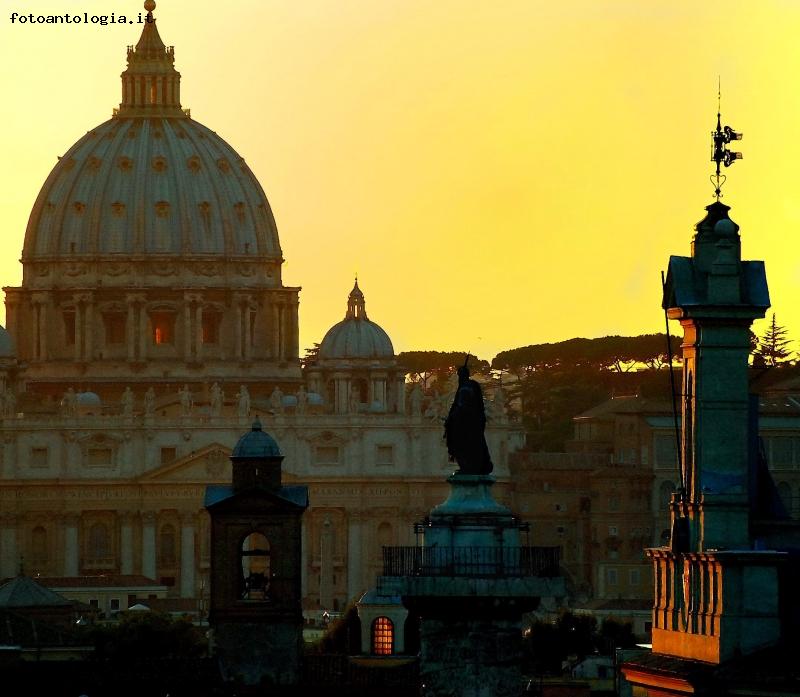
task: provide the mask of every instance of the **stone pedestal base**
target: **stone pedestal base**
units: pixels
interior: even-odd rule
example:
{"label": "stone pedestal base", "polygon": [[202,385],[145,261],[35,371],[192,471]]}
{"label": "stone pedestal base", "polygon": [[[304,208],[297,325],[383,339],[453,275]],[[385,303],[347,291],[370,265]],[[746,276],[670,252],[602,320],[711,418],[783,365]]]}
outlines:
{"label": "stone pedestal base", "polygon": [[302,646],[302,625],[294,623],[222,623],[214,626],[214,643],[216,651],[227,677],[240,681],[246,685],[295,685],[299,681]]}
{"label": "stone pedestal base", "polygon": [[522,675],[520,670],[522,645],[519,620],[488,620],[422,619],[420,632],[421,648],[420,677],[426,697],[518,697],[522,689]]}

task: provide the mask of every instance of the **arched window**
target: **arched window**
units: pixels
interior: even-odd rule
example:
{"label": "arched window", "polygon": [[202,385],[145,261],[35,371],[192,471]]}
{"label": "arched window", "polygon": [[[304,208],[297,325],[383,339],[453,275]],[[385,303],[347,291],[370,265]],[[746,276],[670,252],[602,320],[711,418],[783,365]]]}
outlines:
{"label": "arched window", "polygon": [[47,534],[46,529],[42,526],[37,526],[32,530],[31,539],[31,550],[34,563],[42,563],[47,561],[48,557],[48,553]]}
{"label": "arched window", "polygon": [[159,563],[164,566],[171,566],[175,564],[176,560],[176,531],[174,526],[170,524],[166,524],[161,527],[159,538]]}
{"label": "arched window", "polygon": [[388,617],[380,616],[373,621],[372,626],[372,653],[376,655],[392,655],[394,646],[394,627],[392,622]]}
{"label": "arched window", "polygon": [[268,539],[262,533],[253,532],[244,539],[240,552],[242,573],[242,587],[241,598],[247,600],[258,600],[263,601],[268,599],[271,575],[270,546]]}
{"label": "arched window", "polygon": [[108,529],[105,524],[99,523],[95,523],[90,527],[88,537],[88,556],[92,559],[102,559],[111,556],[109,534]]}
{"label": "arched window", "polygon": [[368,384],[366,380],[362,378],[359,378],[352,381],[353,388],[358,396],[359,403],[368,403],[369,397],[369,391]]}
{"label": "arched window", "polygon": [[675,487],[674,483],[670,481],[666,481],[661,484],[659,490],[659,497],[658,504],[660,510],[667,510],[670,502],[672,493],[675,492]]}

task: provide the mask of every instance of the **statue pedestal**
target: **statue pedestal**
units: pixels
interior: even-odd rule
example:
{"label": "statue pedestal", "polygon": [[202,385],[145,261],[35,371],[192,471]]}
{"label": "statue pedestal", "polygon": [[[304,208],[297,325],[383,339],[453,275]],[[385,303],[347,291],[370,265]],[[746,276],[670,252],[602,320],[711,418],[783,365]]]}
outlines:
{"label": "statue pedestal", "polygon": [[520,542],[520,523],[508,508],[495,501],[492,496],[491,489],[497,479],[491,475],[475,475],[455,473],[448,478],[451,490],[446,501],[431,510],[424,532],[426,547],[478,547],[485,548],[518,546]]}
{"label": "statue pedestal", "polygon": [[420,675],[429,697],[517,697],[521,688],[521,615],[537,607],[541,597],[564,596],[563,578],[558,577],[558,549],[531,547],[520,545],[520,531],[524,526],[509,509],[492,499],[491,488],[496,481],[494,476],[456,473],[448,478],[450,493],[446,501],[434,508],[421,526],[424,537],[424,546],[409,548],[384,548],[384,575],[378,578],[378,591],[381,596],[400,595],[405,606],[420,615]]}

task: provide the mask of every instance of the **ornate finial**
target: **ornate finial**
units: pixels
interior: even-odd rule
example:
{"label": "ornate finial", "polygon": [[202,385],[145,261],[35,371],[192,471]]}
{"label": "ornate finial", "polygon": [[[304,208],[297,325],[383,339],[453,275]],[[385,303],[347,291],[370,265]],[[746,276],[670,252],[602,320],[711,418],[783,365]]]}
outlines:
{"label": "ornate finial", "polygon": [[156,2],[153,0],[145,0],[144,4],[144,8],[148,13],[152,13],[152,12],[156,7]]}
{"label": "ornate finial", "polygon": [[726,145],[733,141],[742,139],[742,133],[735,132],[730,126],[722,127],[721,122],[721,80],[718,84],[718,109],[716,130],[712,132],[713,147],[711,159],[717,164],[715,174],[710,177],[711,182],[715,187],[715,195],[718,201],[721,197],[721,188],[727,179],[725,175],[720,174],[720,165],[728,167],[735,161],[742,158],[742,153],[729,150]]}

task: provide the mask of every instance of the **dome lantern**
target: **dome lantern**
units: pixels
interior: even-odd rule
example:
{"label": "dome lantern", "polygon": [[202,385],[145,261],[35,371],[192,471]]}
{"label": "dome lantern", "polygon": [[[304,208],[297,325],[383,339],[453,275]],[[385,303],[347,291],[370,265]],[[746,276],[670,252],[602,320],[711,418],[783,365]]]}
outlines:
{"label": "dome lantern", "polygon": [[122,74],[122,101],[119,109],[115,111],[114,116],[138,116],[155,115],[185,117],[180,104],[180,73],[174,69],[174,47],[165,45],[160,37],[152,12],[156,5],[155,0],[146,0],[144,6],[147,14],[142,34],[136,46],[128,46],[127,59],[128,67]]}

